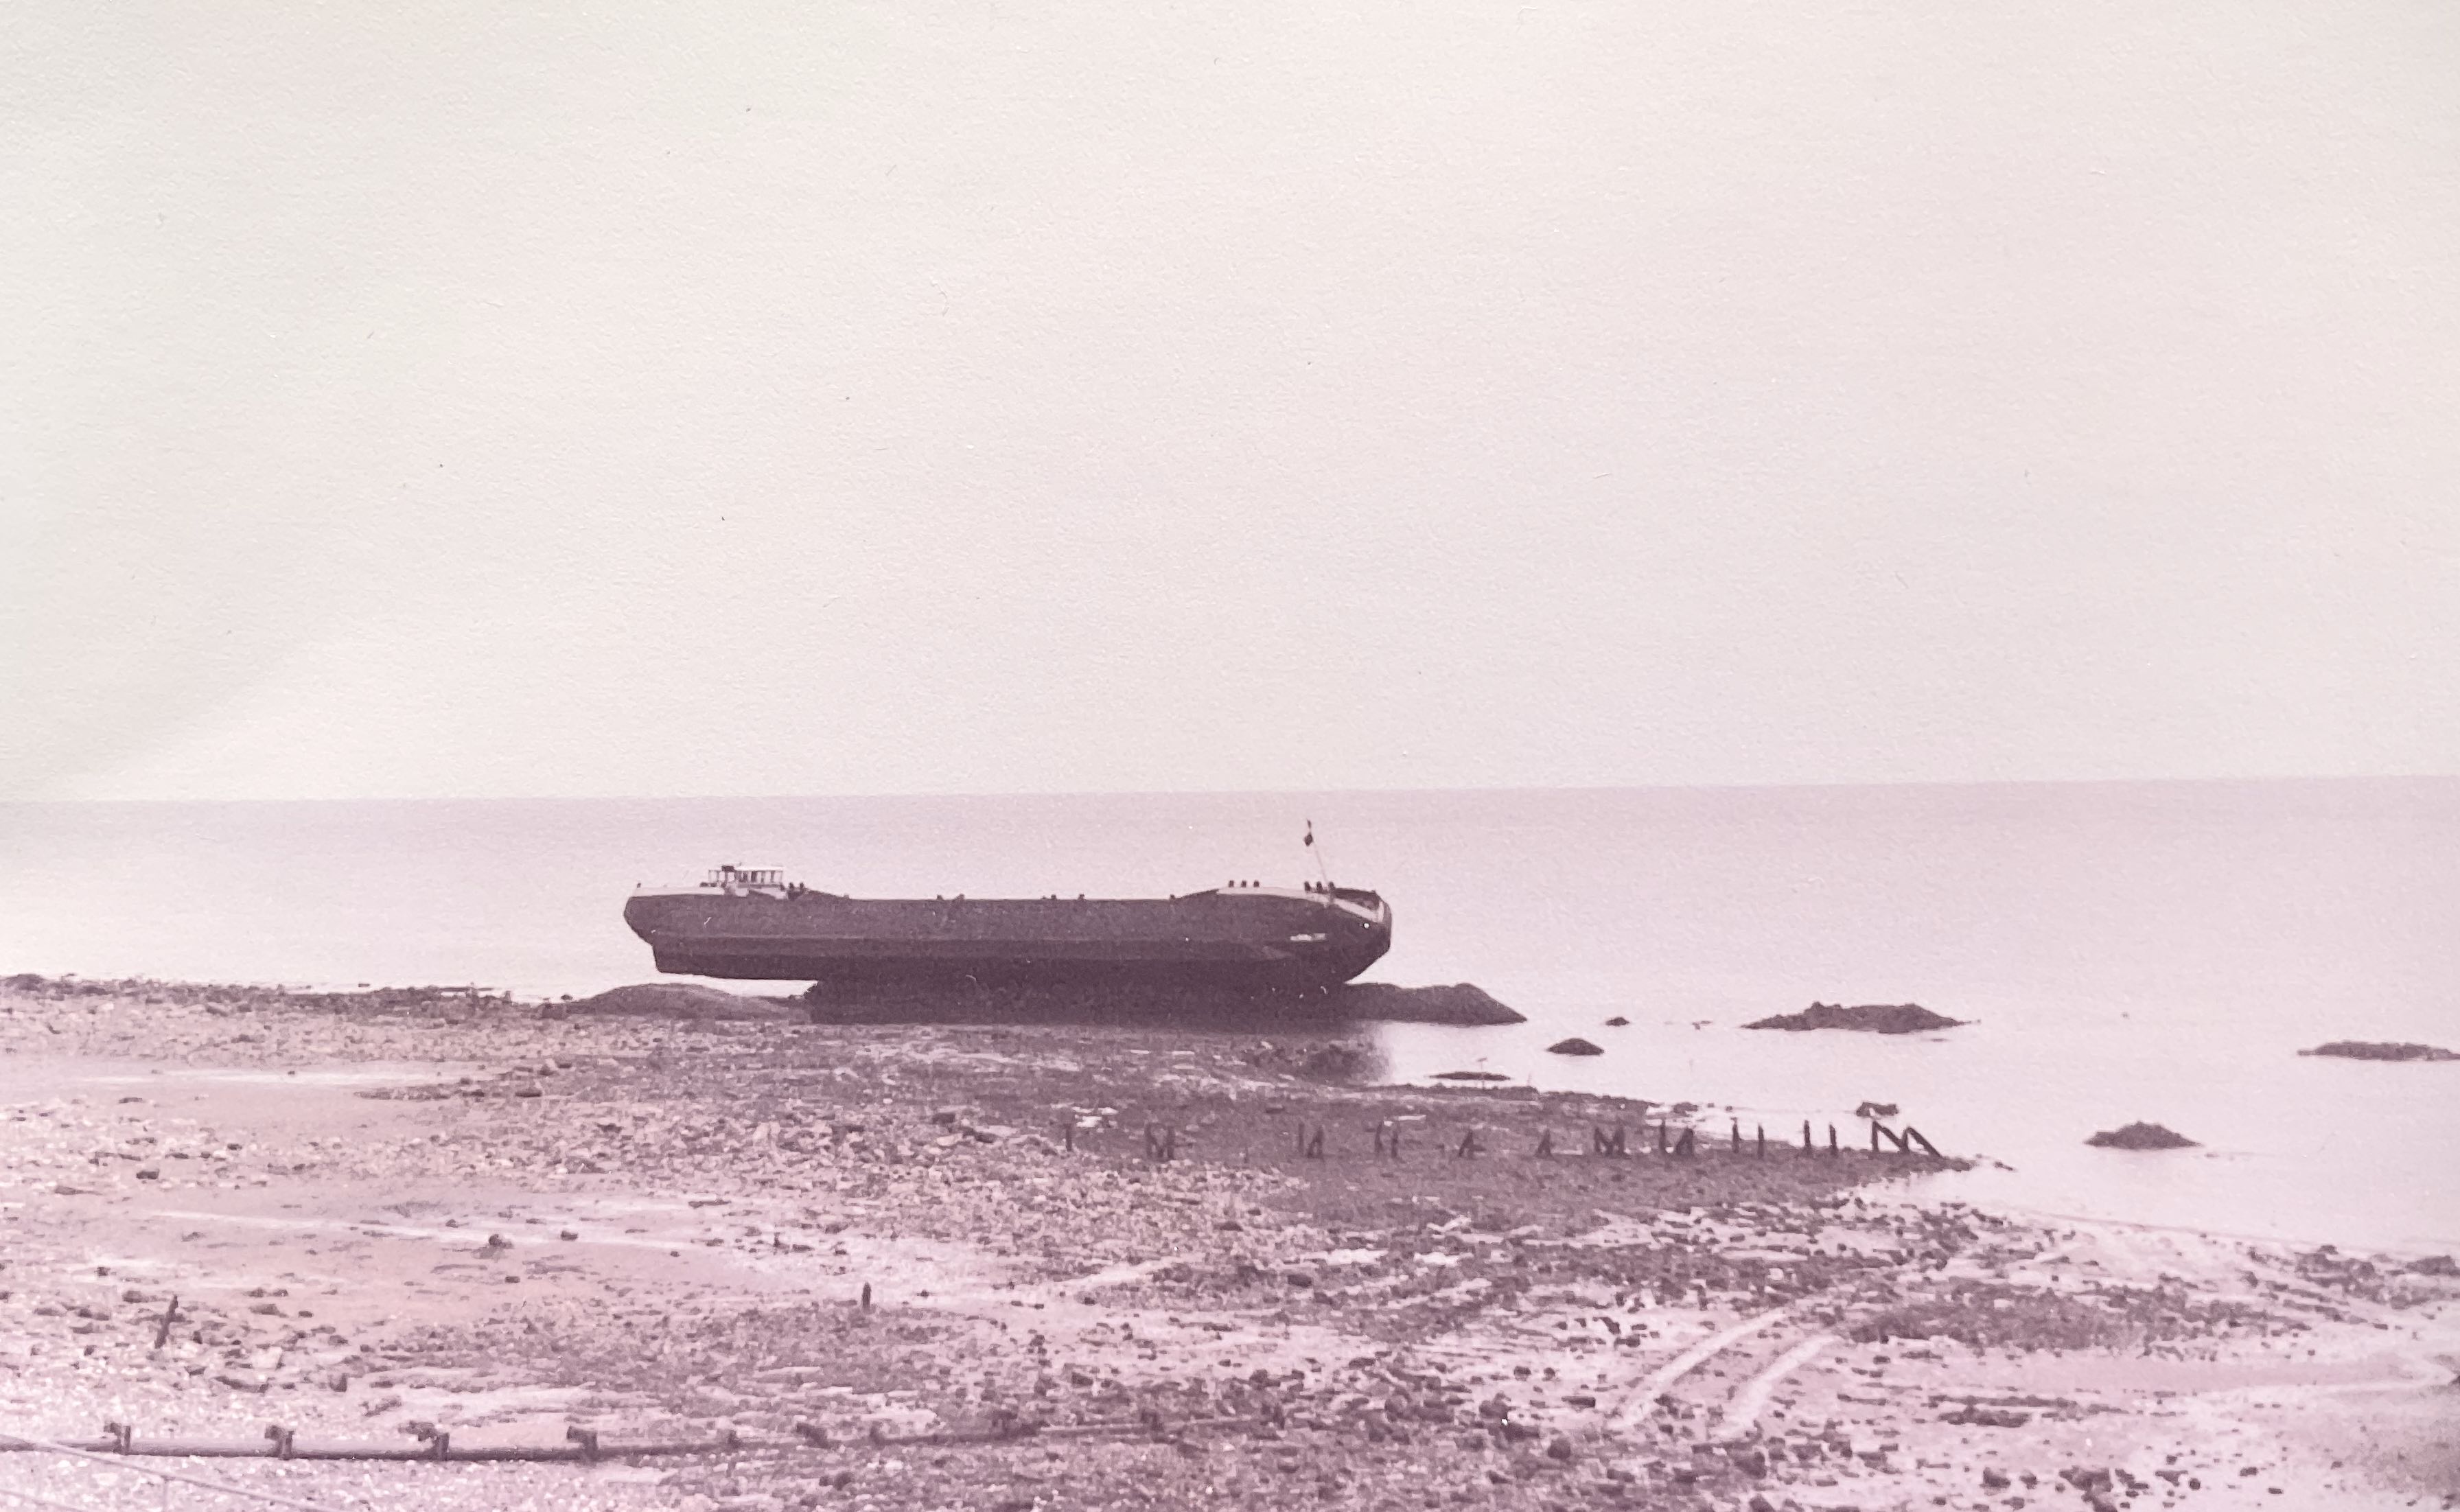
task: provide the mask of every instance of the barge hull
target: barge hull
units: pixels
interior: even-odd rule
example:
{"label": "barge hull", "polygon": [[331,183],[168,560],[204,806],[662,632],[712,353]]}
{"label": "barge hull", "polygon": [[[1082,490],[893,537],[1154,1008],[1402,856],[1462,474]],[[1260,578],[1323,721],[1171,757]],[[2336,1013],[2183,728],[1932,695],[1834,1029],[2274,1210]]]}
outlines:
{"label": "barge hull", "polygon": [[858,900],[813,892],[686,890],[637,893],[626,908],[627,924],[651,946],[660,971],[725,978],[846,984],[1129,984],[1250,991],[1306,990],[1349,980],[1385,953],[1389,945],[1390,910],[1376,895],[1353,889],[1304,889],[1228,888],[1166,900]]}

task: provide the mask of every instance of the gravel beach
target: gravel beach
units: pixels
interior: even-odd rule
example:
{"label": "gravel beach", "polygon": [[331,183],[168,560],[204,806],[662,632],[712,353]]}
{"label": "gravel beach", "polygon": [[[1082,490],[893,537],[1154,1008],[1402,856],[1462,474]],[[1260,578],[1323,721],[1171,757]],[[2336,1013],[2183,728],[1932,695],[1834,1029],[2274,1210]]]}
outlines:
{"label": "gravel beach", "polygon": [[[1493,1088],[1379,1088],[1306,1035],[1035,1024],[1008,1028],[602,1016],[449,989],[341,993],[12,977],[0,990],[0,1434],[98,1448],[109,1437],[265,1444],[260,1458],[87,1459],[33,1451],[0,1454],[0,1486],[83,1507],[128,1505],[152,1468],[334,1507],[2395,1507],[2460,1503],[2460,1279],[2447,1264],[1989,1214],[1908,1191],[1928,1159],[1800,1150],[1797,1130],[1735,1144],[1719,1110]],[[442,1462],[276,1459],[268,1427],[313,1445],[446,1446]],[[594,1462],[464,1461],[476,1448],[575,1450],[577,1429],[604,1447]],[[243,1505],[225,1494],[181,1485],[167,1505]],[[703,1452],[637,1458],[625,1447],[695,1443]]]}

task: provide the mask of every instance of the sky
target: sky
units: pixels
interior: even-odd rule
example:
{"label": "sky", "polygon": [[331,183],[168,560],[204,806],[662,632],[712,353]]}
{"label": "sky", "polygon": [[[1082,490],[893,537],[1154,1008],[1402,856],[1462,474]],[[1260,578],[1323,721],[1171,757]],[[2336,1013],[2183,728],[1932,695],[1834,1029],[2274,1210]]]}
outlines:
{"label": "sky", "polygon": [[2446,0],[2056,6],[1251,1],[1215,8],[1061,0],[1041,4],[115,6],[23,0],[0,48],[0,799],[327,798],[1476,787],[2449,774],[2460,764],[2460,11]]}

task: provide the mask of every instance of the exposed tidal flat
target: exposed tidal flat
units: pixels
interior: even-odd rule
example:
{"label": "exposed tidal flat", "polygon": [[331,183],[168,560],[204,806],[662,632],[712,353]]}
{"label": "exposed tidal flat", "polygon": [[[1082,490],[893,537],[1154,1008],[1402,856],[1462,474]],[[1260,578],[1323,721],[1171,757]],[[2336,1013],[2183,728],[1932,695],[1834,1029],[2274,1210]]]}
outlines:
{"label": "exposed tidal flat", "polygon": [[[1379,1086],[1339,1033],[1050,1023],[959,1026],[606,1014],[461,989],[329,992],[14,977],[0,987],[1,1433],[88,1439],[113,1419],[144,1436],[258,1441],[270,1422],[309,1440],[562,1445],[576,1426],[611,1444],[738,1434],[741,1452],[630,1465],[212,1461],[217,1478],[374,1507],[1151,1506],[1860,1508],[2038,1504],[2396,1507],[2460,1492],[2460,1279],[2450,1262],[2018,1216],[1922,1195],[1943,1161],[1771,1139],[1728,1107],[1528,1088]],[[0,1482],[81,1504],[132,1494],[126,1470],[0,1455]],[[1657,1154],[1660,1124],[1695,1134],[1689,1157]]]}

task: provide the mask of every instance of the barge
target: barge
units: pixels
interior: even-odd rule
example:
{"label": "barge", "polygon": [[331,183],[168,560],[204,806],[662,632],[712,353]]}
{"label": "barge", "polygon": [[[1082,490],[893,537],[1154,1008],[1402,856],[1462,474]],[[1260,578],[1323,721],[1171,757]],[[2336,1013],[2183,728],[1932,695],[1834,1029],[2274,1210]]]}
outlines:
{"label": "barge", "polygon": [[1386,953],[1390,942],[1392,909],[1376,892],[1324,882],[1286,887],[1245,882],[1162,899],[859,899],[809,888],[774,870],[727,865],[691,886],[638,888],[625,906],[626,923],[649,946],[661,972],[736,979],[802,980],[820,985],[1117,985],[1258,992],[1308,991],[1346,983]]}

